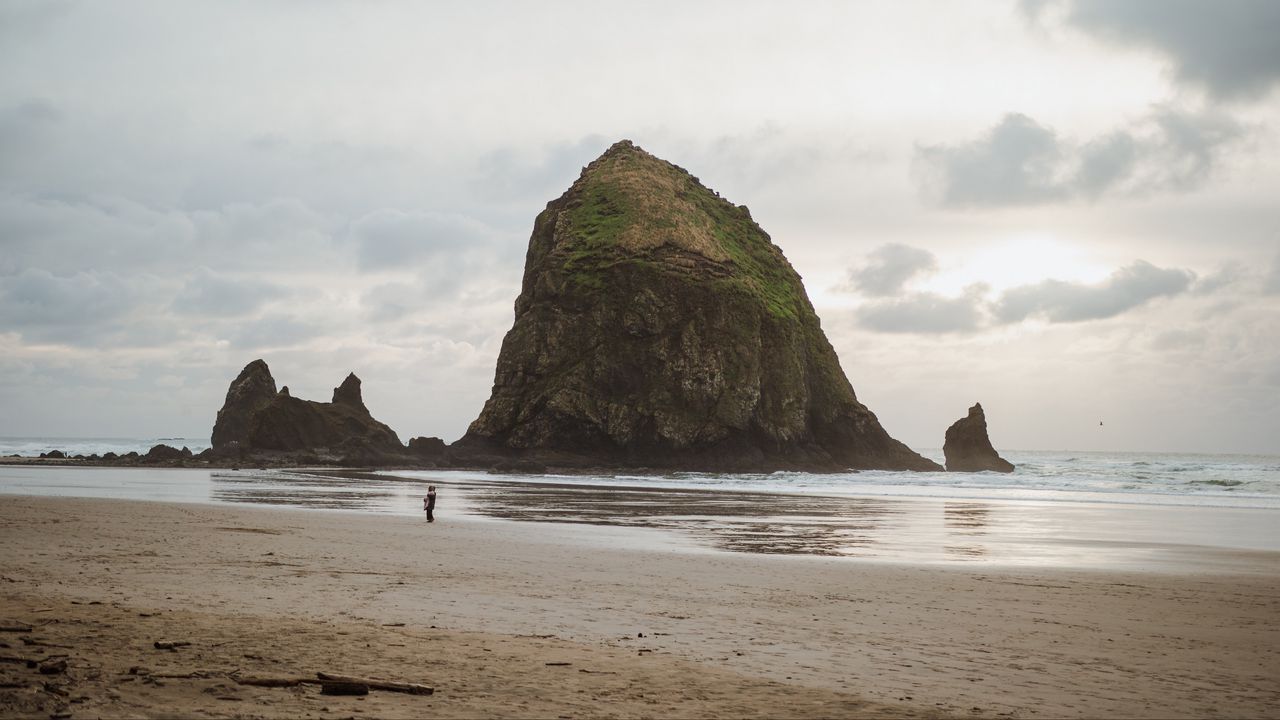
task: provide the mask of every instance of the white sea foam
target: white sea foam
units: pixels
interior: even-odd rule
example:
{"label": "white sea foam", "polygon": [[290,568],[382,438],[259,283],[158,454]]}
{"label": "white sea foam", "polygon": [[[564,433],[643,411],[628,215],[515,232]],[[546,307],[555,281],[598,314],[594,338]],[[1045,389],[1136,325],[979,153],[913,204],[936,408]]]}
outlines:
{"label": "white sea foam", "polygon": [[209,438],[164,437],[158,438],[71,438],[49,437],[0,437],[0,456],[10,456],[35,457],[54,450],[63,451],[67,456],[82,455],[103,454],[111,452],[121,455],[131,452],[145,453],[152,447],[158,444],[164,444],[177,448],[188,447],[194,454],[211,447]]}
{"label": "white sea foam", "polygon": [[[785,472],[759,474],[678,473],[657,475],[565,475],[501,476],[503,480],[522,479],[529,481],[611,486],[654,486],[674,489],[693,488],[859,497],[875,496],[1090,502],[1273,508],[1280,509],[1280,456],[1026,451],[1002,453],[1018,467],[1014,473],[943,473],[868,471],[856,473],[813,473]],[[428,478],[431,472],[395,472],[401,476]],[[941,460],[941,452],[925,450],[923,454]]]}

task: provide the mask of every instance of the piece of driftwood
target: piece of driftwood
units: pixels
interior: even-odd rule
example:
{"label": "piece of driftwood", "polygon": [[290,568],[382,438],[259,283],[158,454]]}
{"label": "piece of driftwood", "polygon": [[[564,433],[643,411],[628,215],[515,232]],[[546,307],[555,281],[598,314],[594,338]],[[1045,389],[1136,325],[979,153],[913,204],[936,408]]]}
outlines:
{"label": "piece of driftwood", "polygon": [[287,687],[294,687],[305,684],[319,685],[323,687],[328,684],[343,684],[364,686],[368,690],[379,690],[419,695],[433,695],[434,688],[419,684],[389,681],[320,672],[314,678],[306,677],[247,677],[235,676],[231,678],[238,684],[251,686],[280,688]]}
{"label": "piece of driftwood", "polygon": [[29,625],[9,622],[0,623],[0,632],[24,632],[22,633],[32,632],[33,628]]}
{"label": "piece of driftwood", "polygon": [[417,695],[431,695],[435,692],[433,687],[412,683],[398,682],[356,677],[322,672],[318,672],[317,677],[323,681],[359,684],[367,685],[371,689],[399,692]]}
{"label": "piece of driftwood", "polygon": [[350,682],[321,681],[321,694],[327,695],[348,696],[359,696],[368,695],[371,686],[366,684]]}
{"label": "piece of driftwood", "polygon": [[182,640],[159,640],[154,642],[154,646],[156,649],[169,650],[173,650],[179,647],[191,646],[191,642]]}
{"label": "piece of driftwood", "polygon": [[25,646],[48,647],[66,649],[72,649],[72,646],[53,643],[43,641],[29,637],[21,637],[20,639]]}

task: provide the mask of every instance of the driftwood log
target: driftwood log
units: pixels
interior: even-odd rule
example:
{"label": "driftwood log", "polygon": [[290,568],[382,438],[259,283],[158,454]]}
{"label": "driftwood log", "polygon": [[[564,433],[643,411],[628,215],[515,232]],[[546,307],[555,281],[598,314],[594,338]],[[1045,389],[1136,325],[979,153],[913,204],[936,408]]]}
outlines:
{"label": "driftwood log", "polygon": [[370,688],[367,684],[344,682],[321,681],[321,694],[327,695],[344,696],[359,696],[368,695]]}
{"label": "driftwood log", "polygon": [[435,692],[433,687],[414,683],[410,683],[389,681],[318,672],[317,677],[323,681],[359,684],[367,685],[371,689],[399,692],[417,695],[431,695]]}
{"label": "driftwood log", "polygon": [[[316,678],[303,677],[233,677],[234,681],[242,685],[262,687],[294,687],[305,684],[321,685],[323,687],[329,684],[363,685],[368,689],[419,695],[434,695],[434,687],[414,683],[398,682],[321,672],[317,672]],[[330,691],[324,694],[335,694]]]}

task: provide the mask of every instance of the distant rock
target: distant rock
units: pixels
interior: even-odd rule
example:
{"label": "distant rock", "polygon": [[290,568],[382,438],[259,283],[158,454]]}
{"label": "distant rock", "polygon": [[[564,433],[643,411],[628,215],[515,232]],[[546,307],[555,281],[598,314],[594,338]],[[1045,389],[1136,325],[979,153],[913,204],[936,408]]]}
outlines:
{"label": "distant rock", "polygon": [[685,470],[869,469],[942,470],[890,436],[867,407],[858,401],[795,270],[745,209],[721,198],[686,171],[623,140],[585,167],[579,179],[535,219],[513,325],[501,345],[491,397],[464,437],[450,448],[460,464],[492,455],[553,466],[610,467],[654,467]]}
{"label": "distant rock", "polygon": [[362,402],[361,381],[354,373],[350,373],[339,387],[333,389],[332,404],[341,404],[349,406],[367,414],[368,410]]}
{"label": "distant rock", "polygon": [[430,458],[443,456],[447,452],[447,447],[442,439],[435,437],[427,437],[423,436],[410,439],[408,443],[408,448],[410,453],[421,457],[426,457]]}
{"label": "distant rock", "polygon": [[256,451],[330,450],[356,462],[381,454],[403,454],[405,449],[392,429],[372,417],[362,401],[360,380],[352,372],[334,392],[332,403],[322,403],[295,398],[286,392],[277,392],[275,383],[265,362],[259,359],[248,364],[230,385],[223,408],[218,413],[211,439],[215,453],[226,456]]}
{"label": "distant rock", "polygon": [[966,417],[957,421],[948,428],[945,435],[944,452],[947,472],[971,472],[992,471],[1009,473],[1014,471],[1015,466],[999,456],[989,440],[985,415],[979,402],[970,408]]}
{"label": "distant rock", "polygon": [[53,450],[48,452],[39,454],[39,458],[50,459],[64,459],[68,456],[62,451],[58,450]]}
{"label": "distant rock", "polygon": [[252,422],[261,410],[274,401],[277,395],[275,383],[265,361],[258,359],[248,364],[231,384],[222,407],[218,412],[211,439],[214,449],[221,448],[232,442],[247,443],[252,432]]}
{"label": "distant rock", "polygon": [[150,449],[142,458],[144,462],[149,463],[169,462],[191,457],[191,453],[188,449],[184,448],[180,450],[164,444],[157,444]]}

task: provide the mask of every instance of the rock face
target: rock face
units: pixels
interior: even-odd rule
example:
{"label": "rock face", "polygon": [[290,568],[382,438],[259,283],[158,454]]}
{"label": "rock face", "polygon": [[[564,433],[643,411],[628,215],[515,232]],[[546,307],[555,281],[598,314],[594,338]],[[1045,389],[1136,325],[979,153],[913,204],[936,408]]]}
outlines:
{"label": "rock face", "polygon": [[1000,457],[989,440],[985,415],[979,402],[970,408],[966,417],[957,421],[948,428],[945,435],[944,452],[947,472],[978,472],[982,471],[1013,472],[1015,468],[1013,464]]}
{"label": "rock face", "polygon": [[356,448],[363,452],[404,452],[404,447],[392,429],[373,418],[363,403],[359,379],[351,373],[334,392],[332,403],[320,403],[291,397],[286,389],[279,392],[265,362],[259,359],[248,364],[230,385],[223,408],[218,413],[211,440],[214,450],[228,449],[285,451]]}
{"label": "rock face", "polygon": [[552,463],[713,470],[848,468],[934,470],[942,469],[889,436],[871,411],[858,402],[795,271],[745,208],[724,200],[685,171],[622,140],[585,168],[572,187],[537,216],[527,254],[522,290],[515,304],[516,321],[502,343],[491,397],[455,450],[476,453],[486,452]]}

